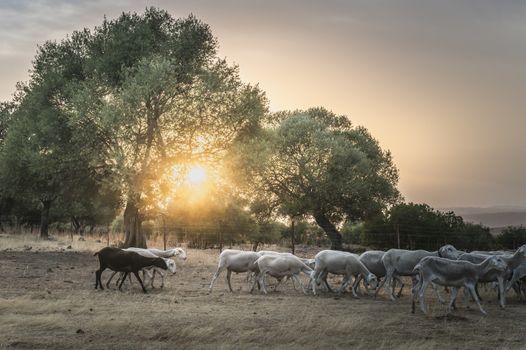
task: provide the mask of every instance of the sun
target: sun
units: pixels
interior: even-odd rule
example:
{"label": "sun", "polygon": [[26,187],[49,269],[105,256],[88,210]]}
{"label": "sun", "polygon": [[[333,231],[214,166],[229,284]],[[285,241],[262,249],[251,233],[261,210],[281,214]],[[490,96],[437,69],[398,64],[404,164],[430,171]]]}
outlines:
{"label": "sun", "polygon": [[206,170],[203,166],[197,165],[195,165],[190,168],[186,176],[186,180],[189,184],[194,185],[199,185],[203,183],[208,179],[208,175]]}

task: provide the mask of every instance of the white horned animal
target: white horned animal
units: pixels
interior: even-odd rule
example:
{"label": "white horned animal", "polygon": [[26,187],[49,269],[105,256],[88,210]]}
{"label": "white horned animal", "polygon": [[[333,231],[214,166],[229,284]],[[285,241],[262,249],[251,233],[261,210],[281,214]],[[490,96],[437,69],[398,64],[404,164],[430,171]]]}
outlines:
{"label": "white horned animal", "polygon": [[259,283],[264,293],[267,294],[265,283],[265,278],[266,274],[279,279],[286,277],[291,278],[301,286],[305,294],[307,293],[298,276],[302,273],[306,274],[310,279],[312,276],[313,270],[308,266],[299,258],[291,254],[290,255],[282,254],[278,255],[272,254],[268,254],[260,257],[255,261],[259,271],[257,276],[252,285],[251,292],[253,291],[257,281]]}
{"label": "white horned animal", "polygon": [[422,311],[427,314],[428,310],[425,304],[424,295],[427,286],[432,283],[444,286],[452,287],[451,298],[448,307],[448,311],[453,307],[459,288],[463,287],[467,289],[483,314],[486,314],[482,307],[475,291],[475,287],[480,278],[490,270],[506,271],[507,265],[503,259],[497,256],[487,257],[481,264],[474,264],[467,261],[459,260],[452,260],[445,258],[430,256],[422,259],[414,268],[414,273],[419,275],[419,280],[413,291],[413,295],[412,312],[414,313],[416,296],[418,296]]}
{"label": "white horned animal", "polygon": [[246,272],[251,273],[255,273],[259,271],[256,261],[261,255],[256,252],[227,249],[222,251],[219,257],[218,268],[212,278],[209,289],[209,292],[211,292],[214,284],[221,272],[226,269],[227,270],[227,274],[226,278],[230,292],[234,292],[231,286],[231,272],[242,273]]}
{"label": "white horned animal", "polygon": [[[316,295],[316,288],[326,277],[328,273],[344,275],[344,278],[338,292],[341,293],[351,284],[353,276],[361,275],[369,285],[376,287],[377,281],[376,276],[369,271],[365,265],[361,262],[356,254],[341,251],[331,250],[322,250],[315,257],[315,267],[312,280],[313,293]],[[353,296],[357,297],[356,291],[355,289],[356,285],[353,285],[351,289]]]}

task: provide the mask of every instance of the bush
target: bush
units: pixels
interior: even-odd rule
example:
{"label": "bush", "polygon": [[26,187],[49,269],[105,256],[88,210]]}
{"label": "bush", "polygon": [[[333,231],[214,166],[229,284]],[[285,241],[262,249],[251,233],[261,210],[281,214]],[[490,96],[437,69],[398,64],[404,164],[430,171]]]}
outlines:
{"label": "bush", "polygon": [[516,227],[510,226],[503,230],[503,232],[497,237],[497,241],[499,245],[506,249],[510,249],[514,250],[521,246],[521,245],[526,244],[526,227],[522,226]]}

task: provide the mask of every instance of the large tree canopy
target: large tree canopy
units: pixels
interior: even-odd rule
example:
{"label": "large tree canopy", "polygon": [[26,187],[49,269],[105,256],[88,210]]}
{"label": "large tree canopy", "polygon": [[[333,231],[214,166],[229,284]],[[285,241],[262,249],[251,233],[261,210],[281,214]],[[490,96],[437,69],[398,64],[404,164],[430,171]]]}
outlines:
{"label": "large tree canopy", "polygon": [[353,220],[362,220],[377,214],[388,206],[399,200],[400,196],[396,188],[398,173],[392,161],[390,153],[382,150],[376,140],[362,127],[354,127],[345,116],[338,116],[322,108],[315,108],[304,111],[278,113],[275,117],[275,126],[264,135],[261,142],[255,142],[250,146],[255,149],[250,152],[244,152],[247,166],[253,171],[251,175],[262,190],[272,194],[284,212],[291,216],[310,215],[327,234],[331,240],[333,249],[342,249],[341,236],[337,228],[344,219]]}
{"label": "large tree canopy", "polygon": [[[59,42],[48,42],[41,46],[33,64],[30,82],[23,90],[25,97],[13,113],[2,112],[2,117],[14,115],[17,119],[7,137],[3,157],[13,165],[6,174],[6,178],[18,179],[16,174],[23,174],[26,181],[17,184],[39,198],[45,207],[57,198],[74,201],[79,200],[66,185],[68,181],[84,190],[95,185],[76,174],[85,174],[90,179],[111,179],[111,186],[104,186],[113,194],[117,187],[125,196],[124,224],[127,246],[146,246],[145,238],[141,231],[141,222],[145,219],[146,211],[159,199],[148,197],[155,193],[156,183],[178,163],[205,162],[220,159],[235,140],[258,129],[260,119],[266,112],[266,99],[257,87],[240,82],[237,68],[216,57],[217,43],[208,26],[192,16],[176,20],[164,10],[149,8],[142,14],[123,14],[115,20],[106,20],[92,31],[84,29]],[[16,153],[27,150],[20,159],[16,160]],[[76,206],[64,204],[70,209]]]}

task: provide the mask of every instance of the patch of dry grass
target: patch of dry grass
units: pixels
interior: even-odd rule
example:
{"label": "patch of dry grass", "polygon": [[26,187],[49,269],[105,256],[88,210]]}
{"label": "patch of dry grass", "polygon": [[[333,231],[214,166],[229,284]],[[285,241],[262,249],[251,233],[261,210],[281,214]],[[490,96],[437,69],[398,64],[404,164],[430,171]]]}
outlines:
{"label": "patch of dry grass", "polygon": [[[329,294],[316,297],[295,291],[289,283],[268,295],[248,294],[245,274],[233,275],[232,283],[236,293],[228,293],[224,273],[218,280],[213,293],[208,294],[207,288],[217,263],[218,251],[190,250],[187,262],[180,262],[177,275],[167,277],[165,289],[153,289],[147,294],[141,293],[138,283],[127,285],[121,293],[114,288],[94,291],[94,272],[99,264],[90,252],[60,251],[0,251],[0,273],[5,283],[0,284],[0,348],[97,349],[101,348],[124,349],[146,348],[151,349],[181,348],[218,349],[261,348],[284,349],[336,348],[379,349],[436,349],[440,348],[515,349],[524,348],[526,340],[523,325],[526,314],[526,306],[515,301],[514,296],[510,294],[510,304],[506,310],[500,310],[493,294],[489,291],[484,306],[490,314],[484,318],[473,305],[468,310],[463,302],[450,317],[444,317],[444,306],[438,304],[430,293],[427,299],[430,304],[431,315],[411,314],[409,296],[404,296],[397,304],[390,304],[382,294],[376,301],[368,297],[355,299],[346,294],[340,298]],[[110,272],[104,272],[103,279],[108,278]]]}

